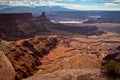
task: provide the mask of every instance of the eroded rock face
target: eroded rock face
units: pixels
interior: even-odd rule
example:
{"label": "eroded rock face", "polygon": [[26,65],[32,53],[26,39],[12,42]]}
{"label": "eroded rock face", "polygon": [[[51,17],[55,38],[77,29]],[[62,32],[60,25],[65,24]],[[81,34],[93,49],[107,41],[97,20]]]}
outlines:
{"label": "eroded rock face", "polygon": [[103,62],[104,60],[103,65],[112,60],[117,62],[120,63],[120,52],[112,54],[109,54],[103,58]]}
{"label": "eroded rock face", "polygon": [[66,70],[60,70],[53,73],[51,73],[40,75],[36,75],[31,77],[27,79],[22,79],[25,80],[95,80],[93,79],[101,80],[99,78],[100,74],[100,70],[98,69],[68,69]]}
{"label": "eroded rock face", "polygon": [[37,70],[39,70],[38,66],[39,67],[42,64],[40,59],[42,59],[42,57],[48,54],[50,50],[51,50],[56,47],[57,43],[57,39],[56,38],[42,37],[38,37],[38,36],[33,38],[17,41],[15,44],[14,42],[15,46],[16,47],[11,48],[11,50],[6,54],[7,56],[10,60],[12,64],[15,69],[16,73],[16,80],[19,80],[23,78],[26,78],[33,75]]}
{"label": "eroded rock face", "polygon": [[11,63],[8,59],[4,54],[3,51],[0,51],[0,80],[15,80],[15,72],[13,67]]}
{"label": "eroded rock face", "polygon": [[119,45],[116,49],[120,50],[120,46]]}
{"label": "eroded rock face", "polygon": [[38,17],[40,20],[47,20],[47,18],[44,11],[43,13],[42,11],[42,15]]}
{"label": "eroded rock face", "polygon": [[0,26],[6,26],[6,25],[10,26],[10,25],[22,23],[30,20],[33,18],[32,13],[3,13],[5,14],[0,14]]}
{"label": "eroded rock face", "polygon": [[49,31],[53,32],[54,30],[63,31],[70,33],[78,34],[83,35],[90,35],[88,36],[95,35],[99,35],[104,34],[104,32],[95,26],[69,26],[61,24],[57,24],[53,23],[46,17],[45,12],[43,12],[42,15],[36,18],[37,17],[33,17],[31,13],[14,13],[0,14],[0,38],[7,40],[15,40],[21,38],[23,39],[32,37],[39,34],[43,32],[49,32]]}
{"label": "eroded rock face", "polygon": [[52,24],[51,22],[51,25],[49,21],[49,23],[47,22],[48,23],[50,28],[54,30],[54,29],[60,31],[64,31],[70,33],[81,35],[85,35],[90,36],[94,35],[98,36],[106,33],[102,30],[101,30],[96,26],[82,26],[72,25],[58,24]]}
{"label": "eroded rock face", "polygon": [[[35,36],[35,35],[40,33],[43,32],[48,32],[48,31],[43,24],[45,23],[43,23],[35,18],[36,17],[33,17],[31,13],[7,13],[5,14],[0,14],[0,38],[7,40],[15,40],[20,38],[20,39],[22,38],[23,39]],[[43,18],[42,15],[41,18]]]}

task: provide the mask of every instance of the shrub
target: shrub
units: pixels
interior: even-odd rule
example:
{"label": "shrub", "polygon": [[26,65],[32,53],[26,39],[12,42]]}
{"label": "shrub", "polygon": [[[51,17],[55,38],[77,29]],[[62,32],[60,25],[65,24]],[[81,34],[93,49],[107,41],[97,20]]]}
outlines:
{"label": "shrub", "polygon": [[108,62],[104,65],[103,64],[103,69],[106,73],[112,75],[110,76],[115,76],[120,77],[120,63],[118,63],[115,61],[112,60]]}

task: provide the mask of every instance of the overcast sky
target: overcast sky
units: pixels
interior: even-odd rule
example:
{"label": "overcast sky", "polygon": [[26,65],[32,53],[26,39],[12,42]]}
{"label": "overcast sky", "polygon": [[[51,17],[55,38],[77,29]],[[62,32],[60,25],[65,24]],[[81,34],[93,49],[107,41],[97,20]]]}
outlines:
{"label": "overcast sky", "polygon": [[4,8],[8,5],[9,6],[28,6],[32,7],[39,6],[59,6],[71,9],[80,10],[120,10],[120,0],[0,0],[0,8]]}

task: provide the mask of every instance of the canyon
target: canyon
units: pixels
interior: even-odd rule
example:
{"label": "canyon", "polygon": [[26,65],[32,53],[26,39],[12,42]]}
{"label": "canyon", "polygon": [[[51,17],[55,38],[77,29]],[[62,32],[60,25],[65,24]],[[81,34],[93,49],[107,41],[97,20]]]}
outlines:
{"label": "canyon", "polygon": [[35,17],[31,15],[33,14],[29,13],[12,13],[0,14],[0,38],[7,40],[14,40],[22,38],[28,38],[45,32],[45,33],[50,31],[53,32],[53,30],[64,31],[68,31],[70,33],[74,33],[84,35],[99,35],[104,34],[104,32],[100,30],[95,26],[87,27],[89,26],[80,26],[78,27],[74,26],[70,26],[59,24],[52,23],[46,16],[44,12],[43,12],[41,16]]}
{"label": "canyon", "polygon": [[[6,79],[15,80],[92,80],[96,79],[101,80],[103,79],[108,80],[103,76],[102,78],[101,75],[102,75],[100,71],[101,67],[101,64],[103,60],[104,59],[111,54],[116,54],[114,53],[120,54],[119,46],[120,42],[120,36],[118,33],[106,32],[95,25],[89,25],[67,24],[53,23],[46,15],[44,11],[40,16],[36,17],[35,17],[30,13],[12,13],[0,14],[0,61],[4,61],[4,63],[8,65],[5,66],[4,64],[0,64],[0,73],[5,75],[0,77],[1,80],[8,80]],[[111,60],[115,58],[119,61],[119,55],[115,55],[118,56],[117,58],[115,57],[111,58]],[[4,70],[6,70],[6,73],[4,73]],[[8,73],[11,72],[12,74]]]}

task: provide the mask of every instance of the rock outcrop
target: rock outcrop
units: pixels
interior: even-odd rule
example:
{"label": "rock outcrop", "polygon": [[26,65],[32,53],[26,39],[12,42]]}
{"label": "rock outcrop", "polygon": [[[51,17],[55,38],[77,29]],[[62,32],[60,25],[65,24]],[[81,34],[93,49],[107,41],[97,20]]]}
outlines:
{"label": "rock outcrop", "polygon": [[42,13],[38,18],[42,20],[44,20],[48,19],[45,14],[45,12],[42,12]]}
{"label": "rock outcrop", "polygon": [[100,76],[100,70],[98,69],[68,69],[66,70],[61,70],[51,73],[40,75],[36,75],[31,77],[27,79],[22,79],[25,80],[95,80],[93,79],[97,80],[95,79],[100,80],[99,78]]}
{"label": "rock outcrop", "polygon": [[11,63],[8,59],[4,54],[3,51],[0,51],[0,80],[15,80],[15,72],[13,67]]}
{"label": "rock outcrop", "polygon": [[116,49],[120,50],[120,46],[119,45]]}
{"label": "rock outcrop", "polygon": [[54,26],[51,26],[52,29],[55,29],[61,31],[65,31],[69,33],[72,33],[80,35],[88,35],[86,36],[97,35],[98,36],[105,33],[104,31],[100,30],[98,30],[100,29],[95,26],[70,26],[59,24],[58,24]]}
{"label": "rock outcrop", "polygon": [[42,57],[48,54],[50,50],[51,50],[56,47],[57,43],[57,39],[56,38],[42,37],[36,36],[36,37],[28,39],[18,41],[15,43],[13,44],[15,44],[6,54],[9,59],[11,62],[15,70],[16,74],[16,80],[19,80],[23,78],[26,78],[33,75],[37,70],[39,70],[38,66],[39,67],[42,63],[41,62]]}
{"label": "rock outcrop", "polygon": [[120,52],[112,54],[109,54],[103,58],[103,62],[104,60],[103,65],[112,60],[117,62],[120,63]]}

